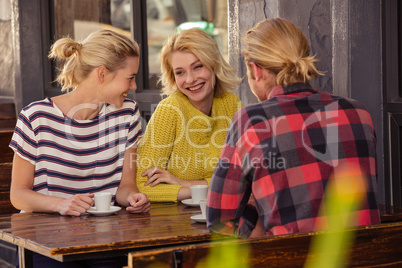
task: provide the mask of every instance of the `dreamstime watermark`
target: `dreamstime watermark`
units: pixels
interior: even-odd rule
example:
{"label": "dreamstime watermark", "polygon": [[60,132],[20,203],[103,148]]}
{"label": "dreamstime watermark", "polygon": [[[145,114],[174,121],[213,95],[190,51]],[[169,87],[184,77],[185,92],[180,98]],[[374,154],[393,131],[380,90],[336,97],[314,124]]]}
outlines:
{"label": "dreamstime watermark", "polygon": [[[183,111],[175,105],[160,104],[156,107],[171,117],[172,128],[165,131],[174,131],[174,139],[168,141],[164,140],[166,133],[161,132],[160,126],[156,124],[156,120],[151,120],[147,126],[149,133],[141,143],[148,143],[151,149],[163,149],[172,148],[177,144],[181,142],[195,149],[208,149],[210,145],[221,150],[224,145],[223,141],[226,137],[228,143],[243,151],[258,150],[266,152],[269,156],[254,157],[247,160],[248,163],[281,169],[287,165],[286,160],[277,152],[289,150],[304,150],[317,159],[334,167],[338,165],[340,140],[339,135],[339,103],[335,101],[311,113],[306,117],[302,114],[275,116],[268,117],[264,114],[257,114],[244,118],[240,116],[235,119],[236,124],[230,125],[233,119],[228,116],[217,116],[211,119],[201,115],[192,117],[188,120]],[[75,113],[85,109],[93,110],[101,108],[100,114],[105,114],[106,105],[86,103],[75,106],[67,115],[65,127],[65,135],[77,147],[82,146],[82,140],[86,142],[86,147],[112,146],[113,141],[126,138],[123,134],[127,135],[127,126],[136,120],[143,126],[147,123],[139,116],[135,119],[131,116],[118,116],[112,117],[107,120],[102,120],[95,126],[97,130],[93,132],[93,138],[87,139],[82,139],[81,129],[75,125],[72,119]],[[180,156],[164,157],[153,159],[139,155],[137,161],[141,161],[141,166],[157,166],[165,169],[168,162],[170,167],[176,167],[183,170],[187,170],[190,164],[201,166],[207,168],[222,163],[232,163],[232,160],[226,159],[219,160],[218,156],[213,159],[206,157],[201,153],[197,153],[191,158],[185,158]],[[119,147],[119,151],[124,152],[125,148],[125,143]],[[200,143],[199,136],[209,137]],[[230,124],[229,136],[225,137]],[[216,123],[223,127],[216,128]],[[293,135],[299,135],[295,140]]]}
{"label": "dreamstime watermark", "polygon": [[208,157],[201,153],[197,153],[192,157],[185,157],[177,155],[174,155],[170,157],[149,157],[145,155],[140,155],[136,153],[130,154],[130,162],[131,168],[135,165],[142,170],[145,170],[150,168],[157,167],[162,169],[179,170],[183,173],[187,172],[189,168],[197,170],[212,170],[216,168],[221,168],[225,169],[229,168],[235,169],[247,167],[252,168],[260,168],[274,170],[282,170],[286,169],[286,161],[283,157],[279,156],[275,153],[269,152],[266,156],[260,157],[251,157],[247,154],[242,158],[237,154],[232,157],[225,157],[219,158],[218,156],[214,157]]}
{"label": "dreamstime watermark", "polygon": [[[85,148],[107,148],[116,146],[116,142],[118,144],[120,153],[125,151],[126,140],[129,128],[138,126],[138,130],[140,130],[142,125],[146,121],[138,115],[136,118],[128,114],[123,115],[114,115],[113,113],[107,114],[107,106],[103,103],[96,104],[92,103],[84,103],[75,106],[66,114],[64,126],[64,134],[67,139],[74,147],[81,148],[85,145]],[[97,124],[92,124],[88,122],[81,122],[75,119],[77,113],[84,110],[89,111],[97,111],[99,116]]]}
{"label": "dreamstime watermark", "polygon": [[[237,125],[238,131],[241,135],[238,141],[234,141],[237,147],[241,146],[247,150],[260,150],[272,153],[278,151],[295,151],[304,150],[309,154],[315,157],[316,159],[334,167],[338,166],[339,162],[340,131],[339,126],[339,105],[337,100],[329,104],[324,106],[308,115],[302,114],[285,115],[268,117],[260,114],[254,115],[244,120],[240,117],[236,120],[243,123]],[[230,130],[235,132],[236,130]]]}
{"label": "dreamstime watermark", "polygon": [[[164,130],[169,131],[173,131],[174,140],[165,141],[166,133],[161,132],[160,125],[158,125],[159,120],[151,120],[146,127],[151,129],[149,135],[143,137],[142,144],[149,142],[151,148],[158,149],[163,149],[170,148],[179,143],[183,142],[196,149],[204,149],[211,146],[222,150],[224,140],[226,136],[227,128],[232,120],[232,117],[222,115],[213,117],[210,121],[206,116],[200,115],[193,116],[188,120],[183,111],[179,107],[166,103],[158,105],[158,107],[166,115],[158,115],[164,117],[167,121],[171,120],[172,124],[172,128]],[[208,140],[200,143],[199,136],[210,136]],[[169,127],[168,123],[166,123],[164,128]],[[218,125],[223,127],[215,127]]]}
{"label": "dreamstime watermark", "polygon": [[[311,114],[304,122],[302,132],[302,140],[304,147],[310,154],[314,156],[321,161],[329,165],[334,167],[338,166],[339,162],[339,145],[340,141],[339,136],[339,124],[338,120],[339,116],[339,111],[338,109],[339,105],[337,101],[324,106],[324,109]],[[308,140],[311,140],[311,137],[306,137],[308,132],[307,128],[312,126],[315,124],[319,124],[319,129],[321,129],[325,141],[321,142],[325,145],[325,150],[322,152],[314,149],[312,145],[310,145],[312,142],[309,143]]]}
{"label": "dreamstime watermark", "polygon": [[[239,116],[236,120],[236,124],[231,126],[238,129],[229,129],[229,134],[240,139],[233,141],[228,140],[227,142],[248,148],[259,149],[267,151],[277,151],[277,147],[285,145],[280,143],[294,143],[292,133],[297,131],[301,133],[301,143],[305,150],[319,160],[333,166],[338,166],[339,150],[339,127],[337,119],[339,115],[338,106],[338,102],[335,101],[320,108],[303,119],[299,113],[296,117],[280,116],[274,116],[268,117],[264,114],[255,114],[244,120]],[[181,110],[176,106],[164,103],[162,109],[174,117],[177,125],[173,131],[177,131],[174,136],[175,139],[164,143],[163,136],[160,136],[158,127],[153,121],[147,126],[151,128],[151,132],[147,137],[151,141],[143,141],[143,143],[149,142],[151,148],[160,149],[170,148],[181,142],[185,142],[189,146],[196,149],[203,149],[213,145],[216,148],[222,149],[224,145],[218,137],[223,135],[226,137],[228,129],[225,127],[219,128],[212,132],[215,124],[221,121],[224,126],[229,126],[232,119],[228,116],[219,116],[209,120],[204,116],[195,116],[188,120]],[[211,133],[210,139],[207,142],[201,143],[194,138],[206,133]],[[323,135],[320,137],[314,137],[309,134],[309,131],[314,128]],[[289,134],[285,141],[279,140],[283,134]],[[321,144],[319,151],[314,146],[315,143]],[[293,119],[299,121],[295,122],[287,121]],[[322,138],[323,140],[316,141],[315,138]],[[324,147],[324,151],[320,151]]]}

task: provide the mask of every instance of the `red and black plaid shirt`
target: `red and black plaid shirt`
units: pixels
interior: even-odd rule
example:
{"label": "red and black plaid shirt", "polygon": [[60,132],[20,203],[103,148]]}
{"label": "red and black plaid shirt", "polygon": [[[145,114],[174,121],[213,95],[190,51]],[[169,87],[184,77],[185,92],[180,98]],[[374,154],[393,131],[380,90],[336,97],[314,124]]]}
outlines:
{"label": "red and black plaid shirt", "polygon": [[211,181],[207,204],[207,226],[211,230],[245,238],[249,236],[259,217],[262,221],[266,235],[273,235],[312,231],[316,229],[318,215],[326,184],[338,167],[358,166],[361,173],[367,180],[367,188],[362,206],[355,212],[359,219],[354,225],[364,225],[380,223],[380,219],[377,202],[376,138],[371,118],[363,105],[354,100],[332,95],[326,92],[317,92],[309,84],[297,83],[286,87],[278,86],[274,88],[266,101],[245,107],[237,112],[228,130],[226,141]]}

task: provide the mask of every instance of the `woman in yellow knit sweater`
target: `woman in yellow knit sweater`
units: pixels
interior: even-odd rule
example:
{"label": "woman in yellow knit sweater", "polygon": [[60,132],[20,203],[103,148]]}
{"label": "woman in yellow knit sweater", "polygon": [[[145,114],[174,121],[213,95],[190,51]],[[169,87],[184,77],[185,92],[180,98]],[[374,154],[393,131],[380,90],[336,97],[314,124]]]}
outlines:
{"label": "woman in yellow knit sweater", "polygon": [[154,202],[179,201],[191,198],[189,186],[209,183],[217,162],[226,137],[226,131],[235,113],[242,105],[238,97],[228,91],[233,90],[241,80],[235,76],[235,69],[231,68],[223,58],[214,40],[201,30],[197,29],[191,29],[178,32],[168,39],[161,51],[161,81],[163,88],[163,93],[169,96],[159,103],[149,122],[138,149],[137,170],[137,185],[140,191],[147,194],[148,198]]}

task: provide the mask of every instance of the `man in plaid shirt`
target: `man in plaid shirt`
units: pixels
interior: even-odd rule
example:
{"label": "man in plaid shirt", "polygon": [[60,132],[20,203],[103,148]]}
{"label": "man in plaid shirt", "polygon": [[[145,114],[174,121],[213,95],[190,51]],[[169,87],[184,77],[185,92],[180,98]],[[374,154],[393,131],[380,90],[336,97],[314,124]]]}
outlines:
{"label": "man in plaid shirt", "polygon": [[315,67],[316,58],[309,56],[310,50],[307,40],[299,28],[289,21],[279,18],[264,20],[248,31],[245,40],[246,48],[244,52],[250,86],[260,103],[243,108],[237,112],[228,130],[226,141],[211,181],[207,204],[207,225],[210,230],[245,238],[252,236],[273,235],[312,231],[317,229],[317,222],[320,221],[319,212],[327,183],[341,168],[354,171],[354,175],[361,175],[365,180],[364,196],[362,204],[356,211],[357,219],[352,225],[364,225],[380,223],[380,219],[377,202],[377,192],[376,143],[374,130],[370,115],[362,104],[354,100],[342,97],[334,96],[326,92],[318,92],[308,84],[309,80],[322,74]]}

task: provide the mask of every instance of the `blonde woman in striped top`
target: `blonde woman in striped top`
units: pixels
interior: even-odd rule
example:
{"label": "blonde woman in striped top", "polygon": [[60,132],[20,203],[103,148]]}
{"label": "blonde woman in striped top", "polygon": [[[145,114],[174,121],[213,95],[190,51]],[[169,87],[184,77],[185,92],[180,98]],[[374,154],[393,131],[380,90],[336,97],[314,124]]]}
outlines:
{"label": "blonde woman in striped top", "polygon": [[65,94],[31,103],[21,111],[10,146],[15,152],[13,166],[11,190],[11,201],[16,208],[29,212],[44,212],[78,216],[85,213],[93,204],[93,194],[99,192],[112,192],[114,201],[133,213],[147,212],[151,207],[147,196],[139,191],[133,178],[136,172],[135,158],[137,145],[142,135],[138,105],[132,100],[127,99],[128,91],[136,89],[135,77],[139,64],[139,48],[136,42],[118,33],[108,30],[103,30],[90,34],[81,44],[69,38],[62,38],[55,42],[48,57],[58,60],[60,70],[57,80]]}

